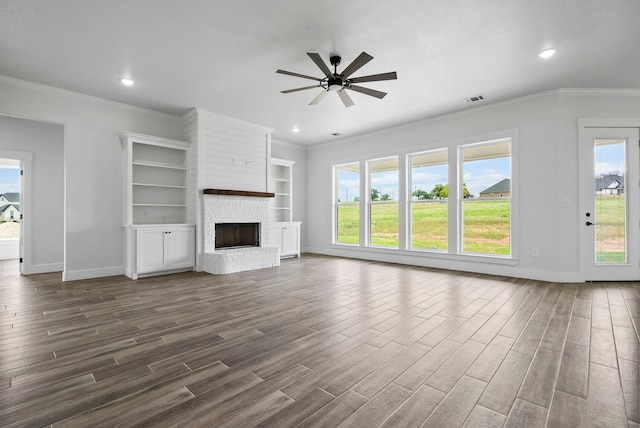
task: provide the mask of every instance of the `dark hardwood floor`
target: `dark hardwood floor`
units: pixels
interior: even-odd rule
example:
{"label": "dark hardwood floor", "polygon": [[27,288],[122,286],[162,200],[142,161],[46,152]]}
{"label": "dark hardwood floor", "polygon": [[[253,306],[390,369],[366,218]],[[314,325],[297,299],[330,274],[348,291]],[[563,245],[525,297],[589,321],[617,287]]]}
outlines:
{"label": "dark hardwood floor", "polygon": [[500,426],[519,427],[640,427],[640,283],[559,284],[319,256],[306,255],[299,259],[284,260],[281,267],[220,276],[189,273],[135,280],[119,277],[63,283],[59,274],[0,276],[0,426],[34,427],[164,426],[229,427],[351,426],[356,427],[486,427]]}

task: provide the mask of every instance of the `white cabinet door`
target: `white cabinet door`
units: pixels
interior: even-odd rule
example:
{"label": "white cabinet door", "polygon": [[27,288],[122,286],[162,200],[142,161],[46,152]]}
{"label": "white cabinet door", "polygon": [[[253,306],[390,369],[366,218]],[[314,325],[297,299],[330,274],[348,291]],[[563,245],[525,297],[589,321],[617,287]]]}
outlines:
{"label": "white cabinet door", "polygon": [[157,227],[144,227],[136,228],[136,258],[134,275],[156,273],[175,270],[186,269],[193,267],[195,263],[195,230],[193,226],[161,226]]}
{"label": "white cabinet door", "polygon": [[270,246],[278,248],[281,257],[300,256],[300,222],[275,222],[271,224],[270,233]]}
{"label": "white cabinet door", "polygon": [[138,229],[136,232],[136,273],[141,274],[165,270],[164,240],[165,236],[164,229],[152,228],[154,229]]}
{"label": "white cabinet door", "polygon": [[282,233],[282,248],[281,255],[285,256],[292,255],[299,256],[299,227],[296,225],[289,225],[291,226],[286,226],[281,229]]}
{"label": "white cabinet door", "polygon": [[193,266],[195,259],[195,238],[193,228],[187,227],[169,230],[165,237],[166,259],[167,269],[176,269]]}

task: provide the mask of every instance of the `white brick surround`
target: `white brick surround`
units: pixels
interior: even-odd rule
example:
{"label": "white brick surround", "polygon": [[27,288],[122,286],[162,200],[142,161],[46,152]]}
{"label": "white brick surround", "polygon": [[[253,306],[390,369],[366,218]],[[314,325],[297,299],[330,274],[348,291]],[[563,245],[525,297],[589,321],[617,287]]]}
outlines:
{"label": "white brick surround", "polygon": [[[204,246],[203,271],[214,274],[223,274],[270,267],[279,266],[280,260],[277,248],[264,246],[269,240],[269,197],[260,197],[221,195],[203,195],[204,203]],[[260,247],[255,247],[220,250],[215,249],[215,223],[260,223]]]}

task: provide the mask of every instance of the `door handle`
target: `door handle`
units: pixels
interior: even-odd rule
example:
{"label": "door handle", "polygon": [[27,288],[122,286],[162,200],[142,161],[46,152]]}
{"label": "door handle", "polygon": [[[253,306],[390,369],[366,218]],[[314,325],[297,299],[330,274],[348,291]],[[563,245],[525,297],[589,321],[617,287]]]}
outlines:
{"label": "door handle", "polygon": [[587,225],[585,226],[591,226],[595,224],[589,221],[588,220],[585,224]]}

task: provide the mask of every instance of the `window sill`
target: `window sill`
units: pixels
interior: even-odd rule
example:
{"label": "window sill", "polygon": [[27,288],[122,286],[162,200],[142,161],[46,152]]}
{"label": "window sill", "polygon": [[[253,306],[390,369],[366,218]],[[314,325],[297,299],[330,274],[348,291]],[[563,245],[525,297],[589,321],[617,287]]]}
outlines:
{"label": "window sill", "polygon": [[511,256],[505,256],[465,253],[467,254],[455,254],[444,252],[414,249],[407,250],[403,250],[395,248],[386,247],[377,247],[373,246],[367,247],[356,244],[343,244],[335,243],[331,245],[332,249],[352,251],[360,253],[387,254],[396,256],[417,257],[422,257],[437,260],[457,261],[490,264],[510,265],[514,266],[518,264],[518,259]]}

